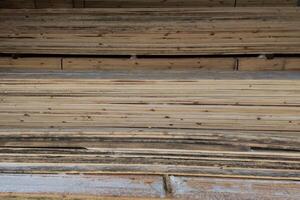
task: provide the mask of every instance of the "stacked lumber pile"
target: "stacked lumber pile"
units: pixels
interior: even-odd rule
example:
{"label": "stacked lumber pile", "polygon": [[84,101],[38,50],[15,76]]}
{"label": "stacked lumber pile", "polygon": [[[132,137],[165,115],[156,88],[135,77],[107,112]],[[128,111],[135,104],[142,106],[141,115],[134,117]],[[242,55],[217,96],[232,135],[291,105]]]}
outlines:
{"label": "stacked lumber pile", "polygon": [[300,11],[295,0],[264,1],[260,0],[168,0],[164,1],[104,0],[43,1],[3,0],[0,4],[0,94],[0,199],[11,200],[60,200],[98,200],[202,199],[300,199]]}
{"label": "stacked lumber pile", "polygon": [[0,36],[1,40],[0,52],[5,53],[30,54],[113,55],[205,55],[252,54],[295,54],[300,52],[300,21],[298,8],[230,8],[226,9],[222,8],[202,8],[198,9],[190,8],[163,8],[161,9],[86,9],[28,10],[3,10],[0,14]]}

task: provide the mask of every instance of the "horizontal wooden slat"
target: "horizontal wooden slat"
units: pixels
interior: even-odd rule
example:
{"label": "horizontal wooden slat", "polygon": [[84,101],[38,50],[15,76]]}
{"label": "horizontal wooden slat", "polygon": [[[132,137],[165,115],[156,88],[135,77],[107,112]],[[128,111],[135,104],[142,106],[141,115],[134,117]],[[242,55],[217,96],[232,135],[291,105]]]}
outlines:
{"label": "horizontal wooden slat", "polygon": [[145,8],[178,7],[229,7],[258,6],[256,7],[265,6],[277,7],[280,6],[297,6],[297,0],[235,0],[184,0],[167,0],[163,1],[157,0],[72,0],[22,0],[2,0],[0,3],[0,8],[73,8],[71,7],[78,8]]}
{"label": "horizontal wooden slat", "polygon": [[[162,187],[162,183],[150,176],[116,176],[102,176],[62,175],[15,175],[10,174],[8,175],[1,175],[1,181],[5,187],[0,189],[1,191],[5,190],[10,191],[21,191],[21,194],[16,193],[12,195],[8,193],[0,193],[1,197],[9,200],[28,199],[44,199],[55,200],[61,198],[69,200],[79,199],[98,200],[111,200],[115,199],[128,200],[128,198],[136,200],[154,200],[155,198],[148,196],[150,192],[156,193],[161,192],[161,199],[163,196]],[[299,196],[299,183],[295,182],[283,181],[252,180],[238,179],[222,179],[214,178],[214,179],[195,177],[190,177],[170,176],[170,182],[172,189],[172,194],[175,199],[210,199],[218,197],[230,197],[230,199],[247,199],[255,197],[255,199],[280,199],[284,198],[295,199]],[[91,196],[93,193],[102,194],[102,197]],[[90,196],[86,196],[76,194],[82,192],[86,193]],[[55,194],[48,193],[53,190]],[[26,194],[29,191],[34,194]],[[143,197],[136,197],[136,196],[146,195]],[[63,190],[64,195],[60,196]],[[123,197],[127,195],[131,197]],[[102,187],[96,187],[100,185]],[[147,190],[144,188],[150,188]]]}
{"label": "horizontal wooden slat", "polygon": [[197,150],[247,151],[250,149],[283,151],[288,150],[295,151],[300,150],[298,134],[295,132],[285,131],[283,136],[281,131],[263,131],[225,130],[192,130],[184,129],[180,130],[172,129],[167,130],[163,129],[133,128],[115,128],[85,129],[83,128],[59,130],[50,128],[48,129],[2,129],[0,132],[0,145],[3,147],[16,147],[71,148],[132,148],[153,149],[157,148],[166,149],[172,149],[176,146],[176,149]]}
{"label": "horizontal wooden slat", "polygon": [[[66,175],[47,175],[43,174],[39,175],[16,175],[11,174],[7,175],[1,175],[1,179],[5,184],[5,188],[1,188],[0,190],[22,190],[22,193],[0,193],[0,197],[7,200],[33,199],[46,200],[56,200],[60,199],[73,200],[79,200],[83,199],[90,200],[144,200],[156,200],[160,198],[147,197],[135,197],[134,194],[146,195],[155,189],[158,194],[157,186],[162,186],[162,183],[153,182],[153,177],[149,176],[122,176],[104,175],[100,176]],[[170,176],[170,184],[172,188],[172,199],[203,199],[222,198],[225,196],[231,199],[247,199],[251,198],[260,199],[280,199],[284,198],[295,199],[299,196],[299,186],[298,182],[284,181],[260,180],[234,179],[206,178],[194,177]],[[99,196],[93,196],[92,193],[100,193],[103,195],[103,191],[107,192],[111,192],[109,195]],[[88,193],[88,195],[75,195],[85,189],[84,193]],[[28,194],[23,192],[34,190],[34,193]],[[54,189],[55,194],[46,192]],[[144,191],[141,189],[149,187],[149,191]],[[71,193],[69,192],[77,188],[77,191]],[[129,194],[133,195],[129,197],[123,197]],[[161,197],[160,199],[170,199]],[[101,185],[100,188],[95,186]],[[53,184],[54,180],[57,183]],[[14,187],[17,185],[21,187]],[[64,193],[60,194],[62,190]],[[121,181],[115,182],[117,180]]]}
{"label": "horizontal wooden slat", "polygon": [[176,71],[181,70],[196,72],[197,71],[299,71],[300,58],[296,57],[277,57],[272,59],[251,57],[243,57],[239,58],[233,57],[218,57],[210,58],[206,57],[184,58],[134,58],[95,58],[91,57],[87,58],[73,57],[69,57],[65,58],[61,57],[22,57],[18,58],[4,57],[0,57],[0,68],[2,72],[16,70],[63,70],[71,72],[86,71],[111,71],[134,70],[163,70],[164,74],[166,70],[172,70]]}
{"label": "horizontal wooden slat", "polygon": [[0,31],[0,53],[27,53],[50,54],[121,55],[183,55],[240,54],[254,54],[269,53],[292,54],[300,52],[300,19],[299,8],[267,8],[263,9],[243,8],[235,9],[229,8],[215,9],[166,9],[84,9],[42,10],[0,10],[0,18],[2,27]]}
{"label": "horizontal wooden slat", "polygon": [[144,106],[167,104],[166,106],[177,105],[189,105],[189,108],[197,107],[197,105],[206,105],[212,108],[216,105],[226,105],[237,106],[242,105],[249,106],[253,105],[258,106],[270,105],[275,106],[282,106],[277,109],[283,109],[283,106],[299,106],[299,82],[296,80],[200,80],[179,81],[173,80],[123,80],[105,79],[101,80],[95,79],[41,79],[24,79],[2,78],[0,88],[2,105],[17,105],[30,107],[30,105],[25,103],[25,100],[29,100],[38,108],[49,105],[57,106],[69,102],[71,106],[77,106],[86,104],[90,106],[98,106],[102,104],[113,104],[114,107],[118,104],[126,104],[133,106],[140,104]]}
{"label": "horizontal wooden slat", "polygon": [[81,195],[91,195],[108,196],[131,197],[139,197],[154,198],[165,197],[165,193],[162,178],[158,176],[145,176],[129,175],[109,176],[101,175],[103,176],[71,175],[18,175],[8,174],[6,175],[1,175],[0,184],[1,184],[0,191],[2,193],[31,193],[35,194],[42,193],[66,194]]}
{"label": "horizontal wooden slat", "polygon": [[44,57],[40,58],[36,57],[32,58],[31,57],[25,58],[18,58],[16,59],[8,57],[0,57],[0,70],[6,70],[4,71],[15,69],[30,69],[49,70],[61,70],[61,58],[50,58]]}
{"label": "horizontal wooden slat", "polygon": [[160,8],[163,7],[195,7],[199,6],[200,7],[214,7],[221,6],[230,7],[234,7],[234,0],[168,0],[164,1],[158,0],[127,0],[85,0],[85,7],[88,8],[134,8],[143,7],[147,8],[152,7],[156,7]]}
{"label": "horizontal wooden slat", "polygon": [[52,194],[42,193],[38,194],[18,193],[0,193],[0,197],[3,199],[8,200],[63,200],[112,200],[163,200],[172,200],[169,198],[165,198],[137,197],[122,197],[118,196],[114,197],[110,197],[106,196],[106,197],[101,196],[89,195],[59,194]]}
{"label": "horizontal wooden slat", "polygon": [[258,58],[239,58],[238,70],[243,71],[270,71],[295,70],[300,70],[300,58],[276,58],[272,59]]}
{"label": "horizontal wooden slat", "polygon": [[238,0],[236,1],[236,5],[237,7],[246,6],[254,6],[258,7],[263,6],[268,6],[272,7],[281,6],[297,6],[297,0]]}
{"label": "horizontal wooden slat", "polygon": [[140,69],[144,70],[151,69],[149,70],[158,69],[169,69],[167,70],[175,69],[192,70],[190,69],[203,70],[226,70],[233,71],[235,67],[236,63],[235,58],[172,58],[140,59],[127,59],[105,58],[101,59],[93,58],[65,58],[63,61],[63,66],[64,70],[121,70]]}
{"label": "horizontal wooden slat", "polygon": [[209,179],[205,178],[183,177],[171,177],[171,181],[173,188],[175,198],[186,199],[252,199],[278,200],[285,199],[298,199],[300,195],[299,191],[300,187],[299,182],[275,181],[268,181],[229,179]]}

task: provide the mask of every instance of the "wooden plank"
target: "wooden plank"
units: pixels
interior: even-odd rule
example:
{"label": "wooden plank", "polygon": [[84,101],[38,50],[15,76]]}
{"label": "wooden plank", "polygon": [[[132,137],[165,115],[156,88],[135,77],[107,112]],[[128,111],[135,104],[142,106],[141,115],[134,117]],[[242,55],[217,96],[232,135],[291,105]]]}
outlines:
{"label": "wooden plank", "polygon": [[[20,157],[19,161],[14,163],[10,162],[0,162],[0,173],[12,173],[17,174],[21,173],[30,174],[55,174],[59,173],[74,174],[88,174],[86,175],[95,174],[107,174],[146,175],[161,175],[165,174],[176,175],[209,177],[232,178],[240,178],[270,180],[287,180],[300,181],[300,175],[299,170],[285,169],[276,169],[250,168],[246,166],[243,168],[234,168],[223,166],[198,166],[194,165],[190,166],[186,165],[169,165],[150,163],[152,164],[132,164],[132,158],[130,164],[110,163],[47,163],[49,162],[43,163],[28,163]],[[60,157],[58,154],[56,157]]]}
{"label": "wooden plank", "polygon": [[141,197],[150,198],[159,198],[165,197],[165,192],[163,186],[163,182],[162,177],[156,176],[121,175],[115,176],[110,175],[110,176],[105,175],[99,176],[77,175],[49,175],[45,174],[37,175],[28,175],[24,174],[20,175],[14,174],[2,174],[0,181],[1,186],[0,191],[2,193],[34,193],[32,194],[46,193],[82,195],[90,195],[124,197],[143,198]]}
{"label": "wooden plank", "polygon": [[69,106],[65,104],[60,107],[52,106],[53,111],[47,111],[48,107],[46,106],[39,108],[33,106],[20,108],[13,111],[4,110],[1,114],[0,124],[3,128],[12,126],[20,128],[31,127],[39,127],[43,128],[52,127],[114,127],[171,128],[215,129],[223,129],[227,130],[232,129],[236,130],[240,129],[249,130],[263,130],[294,131],[299,130],[299,108],[295,107],[291,108],[251,106],[203,106],[182,106],[178,105],[158,106],[136,105],[138,106],[105,104],[94,106]]}
{"label": "wooden plank", "polygon": [[296,70],[300,70],[300,58],[276,58],[272,59],[260,58],[239,58],[239,65],[238,67],[240,71],[273,71],[292,70],[290,71]]}
{"label": "wooden plank", "polygon": [[35,8],[35,1],[33,0],[1,0],[0,3],[0,9],[5,9],[3,8],[8,9],[31,9]]}
{"label": "wooden plank", "polygon": [[159,8],[166,7],[220,7],[218,6],[223,7],[223,6],[228,7],[233,7],[234,5],[234,0],[168,0],[164,1],[158,0],[108,0],[85,0],[85,7],[88,8],[144,8],[151,8],[155,7]]}
{"label": "wooden plank", "polygon": [[171,176],[170,179],[173,187],[174,193],[175,198],[186,199],[253,199],[276,200],[286,199],[290,199],[297,200],[300,196],[300,182],[278,181],[252,180],[234,179],[200,178],[202,177],[181,177]]}
{"label": "wooden plank", "polygon": [[234,58],[152,58],[154,59],[148,58],[135,59],[119,58],[121,59],[115,58],[64,58],[63,61],[63,66],[64,70],[130,70],[143,69],[141,70],[165,69],[169,70],[176,69],[189,70],[193,69],[200,70],[227,70],[231,71],[235,69],[236,62]]}
{"label": "wooden plank", "polygon": [[161,8],[160,9],[62,9],[42,11],[38,10],[0,10],[0,18],[2,27],[0,31],[1,40],[0,53],[72,54],[101,55],[203,55],[228,54],[262,54],[267,53],[292,54],[300,52],[300,33],[299,8],[240,8],[236,9],[230,8],[213,8],[213,10],[204,8],[192,9]]}
{"label": "wooden plank", "polygon": [[37,57],[28,57],[18,58],[4,57],[0,57],[0,69],[3,70],[8,71],[6,70],[23,69],[25,70],[29,69],[48,70],[61,70],[61,58]]}
{"label": "wooden plank", "polygon": [[[166,80],[146,80],[142,81],[138,80],[110,79],[105,79],[101,80],[97,79],[55,79],[49,78],[42,79],[2,78],[0,90],[1,92],[1,105],[6,106],[13,105],[26,106],[23,101],[30,101],[36,104],[36,109],[49,105],[58,106],[69,102],[71,106],[82,105],[97,106],[97,104],[113,104],[117,107],[117,104],[135,104],[148,105],[153,104],[158,106],[166,104],[170,105],[183,105],[195,106],[200,105],[215,106],[213,105],[249,106],[253,105],[258,106],[299,106],[299,81],[295,80],[195,80],[186,81]],[[182,89],[180,93],[177,92]]]}
{"label": "wooden plank", "polygon": [[36,8],[40,9],[43,8],[73,8],[73,1],[71,0],[36,0]]}
{"label": "wooden plank", "polygon": [[297,0],[237,0],[236,2],[236,6],[238,7],[249,6],[261,7],[260,6],[264,7],[272,6],[270,7],[283,6],[288,6],[286,7],[293,6],[297,6]]}
{"label": "wooden plank", "polygon": [[[147,74],[142,70],[131,70],[129,74],[127,70],[102,70],[85,72],[67,71],[63,71],[63,73],[50,73],[38,71],[32,71],[28,70],[21,73],[17,72],[9,71],[2,71],[0,74],[0,79],[5,78],[13,79],[17,79],[21,77],[24,79],[35,79],[39,80],[44,79],[89,79],[94,80],[98,79],[107,80],[133,80],[142,82],[142,80],[153,81],[161,80],[164,81],[171,80],[175,80],[183,82],[199,80],[244,80],[242,81],[249,80],[276,80],[287,81],[285,80],[294,81],[299,80],[300,74],[298,71],[240,71],[220,71],[198,70],[147,70]],[[282,98],[282,96],[278,98]]]}
{"label": "wooden plank", "polygon": [[[141,198],[137,197],[103,197],[91,195],[84,195],[60,194],[62,195],[56,194],[33,194],[15,193],[0,193],[0,197],[3,199],[8,200],[63,200],[112,200],[161,200],[163,199],[161,198],[149,198],[145,197]],[[166,198],[162,198],[165,200],[172,200],[167,198]]]}
{"label": "wooden plank", "polygon": [[[283,199],[281,198],[297,199],[299,195],[299,182],[283,181],[261,180],[233,179],[207,178],[199,177],[191,177],[171,176],[170,180],[173,188],[174,199],[209,199],[223,197],[227,197],[231,199],[248,199],[254,197],[257,199]],[[68,191],[73,189],[79,181],[83,185],[88,183],[87,192],[97,184],[105,185],[100,188],[96,188],[93,193],[104,190],[107,185],[111,185],[116,178],[113,176],[91,176],[69,175],[35,175],[31,176],[27,175],[9,175],[0,175],[4,177],[8,177],[8,179],[0,179],[9,182],[16,182],[16,185],[20,185],[30,181],[29,187],[24,187],[24,190],[29,190],[35,187],[44,191],[55,189],[56,192],[64,189]],[[154,200],[159,198],[143,197],[123,197],[119,195],[124,194],[123,189],[116,194],[116,197],[110,197],[114,192],[107,197],[90,195],[63,194],[49,194],[35,191],[36,194],[12,193],[1,193],[0,196],[8,200],[33,199],[39,199],[56,200],[62,198],[68,200],[82,199],[95,200],[113,200],[117,199],[126,200],[132,199],[137,200]],[[127,193],[131,192],[131,185],[142,185],[141,181],[137,180],[128,180],[134,183],[127,185],[128,189]],[[108,191],[114,191],[115,188],[120,188],[119,184],[114,184],[106,190]],[[59,183],[56,185],[46,179],[54,179]],[[107,178],[105,183],[100,182],[104,180],[102,177],[112,178],[112,180]],[[59,188],[57,188],[62,180],[65,183]],[[121,176],[120,177],[122,183],[127,180]],[[15,181],[15,179],[19,177],[22,181],[22,182]],[[73,180],[72,187],[69,186],[71,180]],[[6,188],[10,189],[11,185],[6,185]],[[144,179],[149,179],[149,176],[144,176]],[[78,187],[80,192],[84,187]],[[145,194],[150,192],[148,191],[143,193]],[[144,184],[147,185],[149,180]],[[40,183],[44,185],[36,185]],[[17,188],[13,188],[15,191]],[[136,191],[132,193],[138,193]]]}
{"label": "wooden plank", "polygon": [[156,0],[72,0],[53,0],[2,0],[0,3],[0,8],[18,9],[31,8],[35,8],[35,1],[37,8],[85,8],[144,8],[181,7],[236,7],[243,7],[252,6],[261,7],[261,6],[265,7],[269,6],[270,7],[297,6],[297,0],[235,0],[216,0],[168,0],[164,1]]}
{"label": "wooden plank", "polygon": [[283,58],[277,57],[272,59],[247,57],[239,58],[237,64],[237,59],[230,57],[223,58],[221,57],[209,58],[205,57],[187,58],[112,58],[84,58],[72,57],[68,58],[56,57],[21,57],[17,58],[7,57],[0,57],[0,68],[2,71],[35,69],[40,70],[61,70],[61,68],[66,71],[75,71],[116,70],[173,70],[192,70],[231,71],[235,70],[244,71],[281,71],[285,70],[290,71],[299,71],[300,59],[296,57],[287,57]]}

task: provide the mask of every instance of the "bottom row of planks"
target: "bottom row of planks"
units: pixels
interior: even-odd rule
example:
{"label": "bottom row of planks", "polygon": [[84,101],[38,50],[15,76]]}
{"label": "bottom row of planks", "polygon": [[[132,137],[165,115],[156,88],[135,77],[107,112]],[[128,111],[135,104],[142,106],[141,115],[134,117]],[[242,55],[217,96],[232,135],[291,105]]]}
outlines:
{"label": "bottom row of planks", "polygon": [[84,175],[66,174],[62,175],[52,174],[2,174],[0,177],[0,198],[10,200],[25,200],[29,199],[38,200],[56,200],[60,199],[67,200],[117,200],[124,200],[177,199],[254,199],[273,200],[288,199],[295,200],[300,198],[300,182],[265,180],[237,179],[224,178],[188,177],[178,176],[136,175]]}

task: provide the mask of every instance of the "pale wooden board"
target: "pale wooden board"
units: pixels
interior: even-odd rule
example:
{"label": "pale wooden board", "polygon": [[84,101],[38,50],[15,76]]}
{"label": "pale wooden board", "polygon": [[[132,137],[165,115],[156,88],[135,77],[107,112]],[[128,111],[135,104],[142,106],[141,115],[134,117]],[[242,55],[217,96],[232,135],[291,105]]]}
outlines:
{"label": "pale wooden board", "polygon": [[229,54],[254,54],[269,53],[292,54],[300,52],[300,19],[299,8],[215,8],[211,9],[205,8],[177,8],[162,8],[158,9],[82,9],[32,10],[0,10],[0,17],[2,27],[0,31],[1,40],[0,53],[27,53],[50,54],[121,55],[202,55]]}
{"label": "pale wooden board", "polygon": [[300,58],[276,58],[272,59],[260,58],[239,58],[238,70],[243,71],[277,71],[288,70],[293,71],[300,70]]}
{"label": "pale wooden board", "polygon": [[35,194],[42,193],[48,193],[82,195],[88,195],[128,197],[163,198],[165,195],[163,181],[162,177],[156,176],[123,175],[113,176],[103,175],[99,176],[77,175],[33,175],[25,174],[21,175],[13,174],[2,174],[0,180],[0,193],[31,193]]}
{"label": "pale wooden board", "polygon": [[225,70],[234,71],[236,64],[236,60],[233,58],[158,58],[154,59],[148,58],[141,59],[133,58],[129,59],[125,58],[101,58],[64,58],[63,61],[63,69],[66,70],[128,70],[132,70],[141,69],[145,70],[162,69],[171,70],[176,69],[189,70],[193,69],[200,70]]}
{"label": "pale wooden board", "polygon": [[61,58],[56,58],[44,57],[40,57],[42,58],[37,57],[31,58],[33,57],[16,58],[16,59],[8,57],[0,57],[0,70],[3,71],[15,69],[28,69],[53,70],[61,70]]}
{"label": "pale wooden board", "polygon": [[[223,179],[217,178],[190,177],[174,176],[170,176],[169,182],[170,186],[170,193],[169,198],[166,197],[162,182],[159,178],[154,176],[112,175],[48,175],[44,174],[38,175],[24,175],[2,174],[0,181],[4,183],[4,187],[0,188],[0,198],[7,200],[31,199],[54,200],[60,199],[69,200],[80,199],[97,200],[113,200],[117,199],[126,200],[132,199],[137,200],[154,200],[159,198],[164,199],[202,199],[206,200],[215,198],[222,199],[262,199],[266,200],[281,199],[289,199],[296,200],[299,196],[299,182],[285,181],[263,180],[231,179],[227,178]],[[14,193],[4,192],[9,191]]]}
{"label": "pale wooden board", "polygon": [[196,200],[201,199],[205,200],[214,199],[233,199],[246,200],[250,199],[261,200],[278,200],[287,199],[296,200],[300,198],[300,182],[276,181],[253,180],[231,179],[215,179],[188,177],[176,177],[172,176],[170,178],[175,198],[187,199]]}

